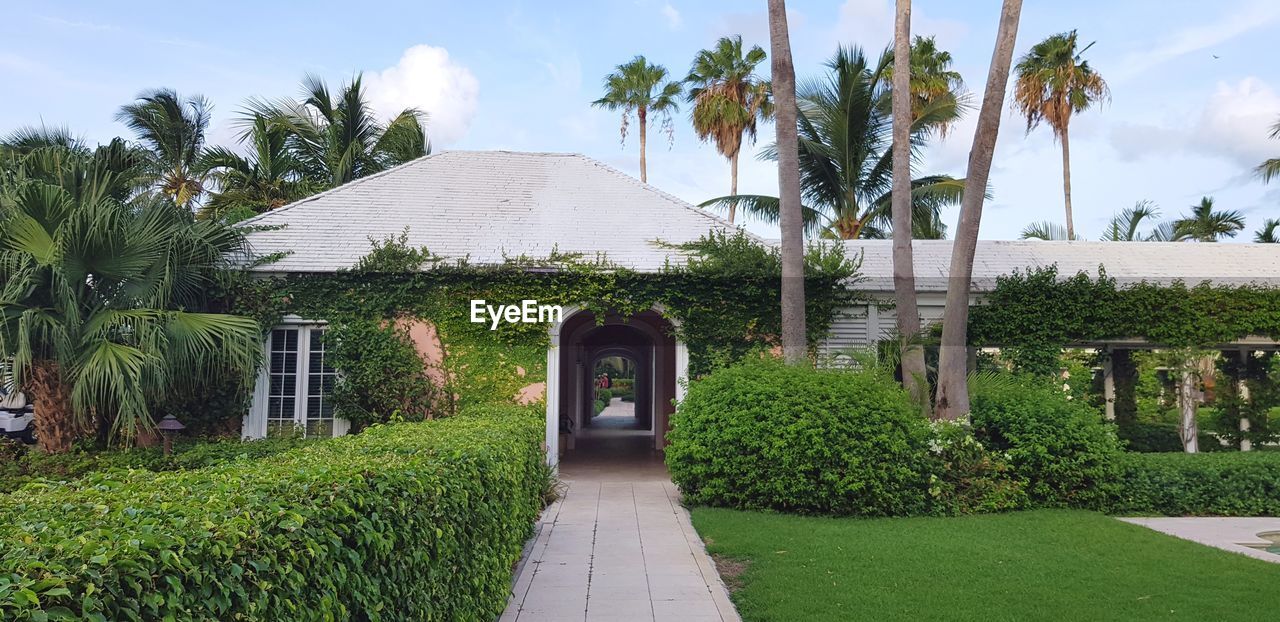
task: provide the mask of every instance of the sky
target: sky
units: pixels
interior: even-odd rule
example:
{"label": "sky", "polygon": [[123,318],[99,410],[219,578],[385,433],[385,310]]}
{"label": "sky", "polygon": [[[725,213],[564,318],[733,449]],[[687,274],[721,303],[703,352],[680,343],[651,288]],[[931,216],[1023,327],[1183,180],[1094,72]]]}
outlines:
{"label": "sky", "polygon": [[[619,113],[593,108],[604,76],[639,53],[682,78],[695,54],[722,36],[740,34],[747,43],[769,48],[765,0],[432,1],[343,3],[224,0],[215,4],[158,2],[4,2],[0,24],[0,83],[9,85],[0,100],[0,134],[25,125],[65,126],[93,142],[130,134],[112,115],[141,91],[162,86],[206,97],[215,105],[209,141],[235,146],[236,121],[247,98],[296,96],[303,76],[314,73],[336,84],[362,72],[371,103],[386,117],[407,106],[427,111],[432,149],[493,149],[583,153],[638,177],[638,148],[634,135],[621,143]],[[1111,101],[1077,116],[1071,126],[1073,203],[1078,234],[1096,240],[1112,215],[1142,199],[1156,202],[1165,218],[1173,218],[1209,194],[1218,208],[1240,210],[1248,219],[1244,241],[1268,218],[1280,218],[1280,183],[1264,185],[1251,171],[1267,157],[1280,157],[1280,140],[1268,138],[1269,128],[1280,119],[1280,65],[1272,62],[1280,24],[1280,2],[1269,0],[1176,1],[1150,0],[1051,2],[1025,2],[1014,60],[1048,35],[1078,28],[1081,42],[1095,42],[1085,56],[1110,85]],[[985,239],[1014,239],[1030,221],[1064,221],[1060,148],[1046,126],[1029,132],[1006,100],[981,233]],[[975,95],[975,106],[947,137],[930,145],[916,173],[963,175],[1001,7],[997,0],[915,0],[912,34],[936,36]],[[891,41],[893,0],[788,1],[794,60],[799,81],[818,78],[838,45],[857,45],[876,55]],[[686,104],[673,118],[671,138],[651,130],[648,159],[650,183],[694,204],[729,193],[729,164],[691,131]],[[777,168],[756,156],[773,139],[774,127],[766,123],[741,164],[740,192],[776,195]],[[752,221],[749,230],[776,238],[776,227]],[[953,226],[959,209],[949,208],[943,220]]]}

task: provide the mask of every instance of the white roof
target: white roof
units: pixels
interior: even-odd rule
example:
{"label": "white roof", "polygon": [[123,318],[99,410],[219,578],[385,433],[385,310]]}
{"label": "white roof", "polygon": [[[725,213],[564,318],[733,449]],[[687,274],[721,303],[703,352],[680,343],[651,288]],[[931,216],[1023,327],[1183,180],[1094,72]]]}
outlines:
{"label": "white roof", "polygon": [[[976,292],[991,291],[998,276],[1056,265],[1061,278],[1071,276],[1083,271],[1095,277],[1101,264],[1108,275],[1123,284],[1145,281],[1166,284],[1179,279],[1192,286],[1207,280],[1216,284],[1253,284],[1280,287],[1280,244],[1164,242],[1041,241],[1037,240],[1003,241],[981,240],[977,243],[973,270],[972,289]],[[864,278],[854,288],[870,291],[892,292],[892,242],[888,240],[853,240],[843,242],[849,258],[862,257],[860,275]],[[912,245],[917,290],[923,292],[942,292],[946,290],[951,258],[952,240],[915,240]]]}
{"label": "white roof", "polygon": [[585,156],[575,154],[447,151],[427,156],[246,220],[243,224],[273,228],[250,232],[248,239],[254,254],[290,253],[284,259],[254,269],[260,272],[328,272],[350,267],[371,250],[370,236],[379,240],[398,235],[409,226],[408,243],[450,260],[466,259],[477,265],[502,264],[506,258],[546,259],[553,251],[584,254],[583,260],[594,261],[601,255],[612,264],[643,271],[657,271],[669,260],[681,262],[680,254],[655,243],[688,243],[713,230],[733,230],[728,222]]}

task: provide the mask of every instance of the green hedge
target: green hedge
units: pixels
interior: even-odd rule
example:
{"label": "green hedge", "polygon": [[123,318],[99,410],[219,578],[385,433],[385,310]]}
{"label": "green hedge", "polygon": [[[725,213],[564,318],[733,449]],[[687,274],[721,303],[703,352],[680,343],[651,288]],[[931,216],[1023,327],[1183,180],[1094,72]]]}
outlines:
{"label": "green hedge", "polygon": [[260,459],[318,441],[296,438],[272,438],[245,442],[236,439],[176,443],[172,456],[165,457],[160,447],[137,448],[104,451],[79,449],[63,454],[48,454],[20,445],[16,441],[0,442],[0,493],[11,492],[30,482],[43,480],[62,481],[78,479],[90,474],[115,470],[142,469],[153,471],[163,471],[202,468],[238,459]]}
{"label": "green hedge", "polygon": [[1128,515],[1202,516],[1207,515],[1238,516],[1280,516],[1280,452],[1218,452],[1210,454],[1125,454],[1118,460],[1119,472],[1113,485],[1109,513]]}
{"label": "green hedge", "polygon": [[[1184,452],[1179,423],[1160,423],[1132,421],[1119,424],[1117,428],[1118,436],[1125,444],[1128,451],[1145,453],[1166,452]],[[1202,452],[1215,452],[1227,450],[1214,435],[1203,430],[1198,433],[1198,449]]]}
{"label": "green hedge", "polygon": [[549,476],[541,452],[542,418],[516,407],[490,407],[442,420],[374,427],[362,434],[295,449],[261,461],[237,461],[204,469],[158,473],[142,471],[100,473],[72,483],[31,485],[0,500],[0,619],[195,620],[491,620],[501,612],[508,594],[512,567],[539,512]]}
{"label": "green hedge", "polygon": [[1112,426],[1104,422],[1100,413],[1078,400],[1071,400],[1058,388],[1031,377],[1004,375],[978,375],[970,380],[972,426],[975,436],[987,449],[1004,455],[1014,476],[1027,482],[1026,492],[1034,506],[1100,508],[1105,502],[1104,486],[1114,478],[1115,460],[1121,453],[1120,444]]}
{"label": "green hedge", "polygon": [[672,477],[688,502],[748,509],[767,509],[807,513],[876,516],[929,513],[931,504],[929,486],[933,461],[929,452],[930,428],[903,390],[888,376],[877,371],[821,370],[769,360],[757,360],[718,370],[692,384],[674,419],[665,458]]}

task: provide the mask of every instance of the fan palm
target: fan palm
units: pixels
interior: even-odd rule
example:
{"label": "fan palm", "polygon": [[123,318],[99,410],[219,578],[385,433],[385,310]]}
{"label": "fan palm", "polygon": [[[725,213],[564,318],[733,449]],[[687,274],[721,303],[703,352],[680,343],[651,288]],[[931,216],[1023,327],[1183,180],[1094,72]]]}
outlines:
{"label": "fan palm", "polygon": [[1059,223],[1048,221],[1041,221],[1032,223],[1026,226],[1020,234],[1020,238],[1026,240],[1064,241],[1075,239],[1068,234],[1065,226]]}
{"label": "fan palm", "polygon": [[1276,243],[1280,242],[1280,235],[1278,235],[1280,227],[1280,219],[1267,219],[1264,223],[1263,227],[1256,232],[1255,231],[1254,242],[1259,243]]}
{"label": "fan palm", "polygon": [[39,149],[23,162],[17,178],[0,196],[0,357],[12,357],[16,379],[36,405],[36,434],[46,451],[66,451],[81,433],[96,425],[129,441],[138,431],[153,428],[148,408],[168,392],[200,382],[215,370],[235,369],[251,379],[260,356],[258,324],[250,318],[189,311],[207,306],[206,295],[230,256],[244,250],[242,233],[218,223],[195,221],[189,211],[151,193],[129,199],[132,169],[126,166],[128,152],[118,143],[87,153],[63,147]]}
{"label": "fan palm", "polygon": [[[828,237],[844,239],[884,237],[891,225],[891,198],[892,172],[890,83],[885,72],[892,57],[886,52],[872,66],[859,48],[841,48],[827,64],[830,72],[827,78],[803,84],[798,95],[799,150],[806,230]],[[920,222],[920,231],[939,230],[935,224],[942,206],[960,201],[965,182],[943,175],[928,175],[911,180],[913,223]],[[913,156],[917,154],[934,127],[957,118],[959,108],[954,96],[932,100],[913,121],[910,132]],[[778,217],[778,198],[758,195],[738,195],[716,198],[702,204],[721,208],[736,204],[763,221],[776,222]],[[773,159],[775,151],[771,145],[762,156]]]}
{"label": "fan palm", "polygon": [[680,82],[668,80],[668,71],[662,66],[648,63],[643,56],[636,56],[632,61],[617,66],[616,71],[605,77],[605,96],[594,101],[592,105],[622,112],[621,137],[625,144],[630,116],[635,113],[639,127],[640,169],[641,182],[647,182],[647,168],[646,153],[648,116],[651,112],[661,116],[663,126],[670,137],[672,131],[670,114],[678,109],[678,100],[683,88]]}
{"label": "fan palm", "polygon": [[1015,68],[1016,78],[1014,94],[1014,106],[1026,119],[1028,133],[1043,121],[1050,126],[1062,149],[1064,203],[1068,238],[1074,238],[1075,232],[1072,212],[1069,139],[1069,124],[1072,116],[1088,109],[1092,104],[1109,98],[1109,91],[1103,78],[1081,57],[1092,44],[1077,51],[1077,35],[1075,30],[1065,33],[1055,34],[1036,44],[1019,61]]}
{"label": "fan palm", "polygon": [[[1270,158],[1257,167],[1256,171],[1262,178],[1265,183],[1280,175],[1280,158]],[[1271,127],[1270,137],[1274,139],[1280,138],[1280,121]]]}
{"label": "fan palm", "polygon": [[1140,229],[1144,222],[1148,222],[1159,217],[1159,211],[1156,205],[1151,201],[1143,200],[1138,202],[1132,207],[1124,210],[1114,216],[1100,239],[1104,241],[1167,241],[1171,238],[1167,231],[1171,225],[1164,223],[1159,224],[1146,234],[1141,234]]}
{"label": "fan palm", "polygon": [[1214,200],[1206,196],[1197,204],[1192,206],[1191,215],[1176,220],[1173,224],[1173,241],[1215,242],[1224,237],[1235,237],[1245,226],[1245,217],[1239,212],[1234,210],[1222,211],[1214,211]]}
{"label": "fan palm", "polygon": [[[757,45],[744,53],[741,36],[721,37],[713,48],[701,50],[696,56],[685,82],[688,86],[687,98],[693,105],[691,116],[693,127],[700,140],[713,142],[719,153],[730,161],[731,169],[730,195],[737,195],[738,167],[739,158],[744,137],[754,143],[758,121],[769,118],[773,113],[769,82],[755,74],[756,67],[766,59],[766,53]],[[730,203],[728,212],[729,222],[734,222],[737,206]]]}
{"label": "fan palm", "polygon": [[311,194],[314,185],[303,177],[304,168],[301,162],[288,148],[288,133],[283,125],[270,123],[263,115],[251,114],[246,120],[246,128],[240,139],[251,147],[251,154],[247,157],[221,146],[209,148],[198,161],[198,169],[209,174],[217,183],[219,191],[213,194],[202,208],[201,216],[232,222],[279,207]]}
{"label": "fan palm", "polygon": [[163,193],[171,197],[179,206],[190,207],[204,192],[204,178],[196,169],[196,163],[202,152],[206,141],[206,131],[210,121],[211,104],[199,95],[183,98],[171,89],[157,89],[141,93],[135,102],[121,107],[115,118],[134,131],[137,139],[152,152],[153,175]]}
{"label": "fan palm", "polygon": [[430,150],[422,113],[414,109],[405,109],[385,124],[379,122],[367,101],[359,75],[341,86],[335,95],[319,77],[308,75],[303,80],[303,100],[284,99],[277,101],[249,100],[249,113],[264,116],[268,123],[281,126],[287,137],[289,149],[300,163],[307,178],[328,187],[340,185],[426,155]]}
{"label": "fan palm", "polygon": [[[927,37],[915,36],[911,44],[910,53],[910,90],[912,94],[912,114],[918,116],[930,102],[942,98],[956,99],[964,109],[968,99],[961,74],[953,69],[953,58],[949,52],[938,49],[934,36]],[[934,127],[942,137],[946,135],[953,123],[949,121]],[[891,83],[893,69],[892,64],[886,69],[887,78]]]}

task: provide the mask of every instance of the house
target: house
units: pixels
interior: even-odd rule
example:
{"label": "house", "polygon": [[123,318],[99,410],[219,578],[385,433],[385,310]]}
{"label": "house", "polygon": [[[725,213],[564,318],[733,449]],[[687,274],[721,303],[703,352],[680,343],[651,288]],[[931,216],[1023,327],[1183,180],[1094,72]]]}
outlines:
{"label": "house", "polygon": [[[256,255],[279,255],[279,260],[250,268],[258,276],[334,273],[351,267],[370,250],[370,241],[405,234],[411,247],[424,246],[441,259],[475,266],[500,265],[514,258],[544,258],[557,253],[596,258],[642,273],[655,273],[686,258],[674,245],[695,241],[711,232],[734,231],[728,222],[592,159],[577,154],[451,151],[435,154],[347,184],[251,219],[249,241]],[[593,373],[597,360],[622,355],[635,362],[635,410],[647,446],[661,450],[674,402],[682,397],[689,374],[689,351],[664,308],[650,308],[625,316],[596,317],[590,310],[569,304],[548,326],[544,378],[521,389],[519,396],[546,403],[546,443],[555,462],[563,432],[577,433],[591,426]],[[1055,242],[980,242],[973,278],[975,302],[994,285],[996,277],[1018,270],[1057,264],[1063,274],[1095,270],[1104,263],[1110,275],[1123,280],[1254,281],[1280,285],[1280,249],[1251,245]],[[268,361],[257,384],[250,413],[242,420],[244,437],[262,437],[274,429],[303,428],[308,435],[338,435],[348,430],[328,401],[335,373],[325,361],[325,318],[289,316],[271,330],[263,349]],[[846,252],[861,259],[860,279],[848,285],[867,294],[868,303],[841,312],[819,350],[830,355],[846,348],[871,346],[893,334],[891,249],[889,240],[845,241]],[[927,322],[941,317],[951,249],[949,241],[916,241],[915,258],[921,313]],[[422,349],[428,361],[444,348],[429,343]]]}

